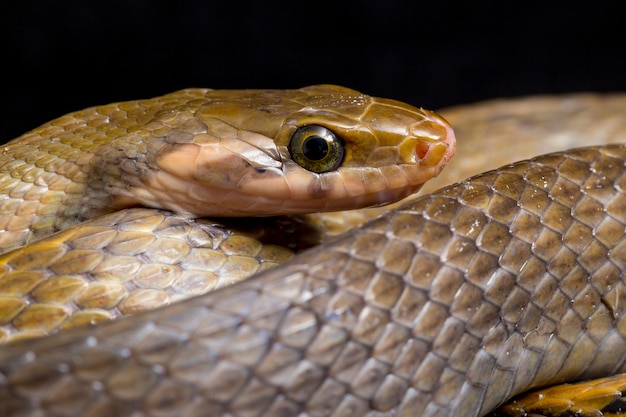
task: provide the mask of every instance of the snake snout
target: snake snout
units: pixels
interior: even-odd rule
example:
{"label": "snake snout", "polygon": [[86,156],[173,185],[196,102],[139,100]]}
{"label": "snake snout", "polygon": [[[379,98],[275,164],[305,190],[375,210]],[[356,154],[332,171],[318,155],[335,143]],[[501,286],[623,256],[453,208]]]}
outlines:
{"label": "snake snout", "polygon": [[414,157],[416,161],[419,161],[421,166],[432,167],[445,163],[451,159],[455,152],[456,146],[456,140],[454,132],[451,126],[444,118],[429,110],[421,109],[425,116],[424,120],[412,124],[409,128],[409,132],[412,137],[417,138],[417,142],[414,151]]}

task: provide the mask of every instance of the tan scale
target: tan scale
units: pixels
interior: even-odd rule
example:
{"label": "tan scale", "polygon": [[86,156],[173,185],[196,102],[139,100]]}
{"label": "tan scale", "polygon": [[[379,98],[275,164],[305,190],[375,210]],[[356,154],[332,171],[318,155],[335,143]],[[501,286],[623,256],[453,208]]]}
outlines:
{"label": "tan scale", "polygon": [[156,308],[180,299],[201,294],[249,277],[264,270],[281,264],[293,256],[294,251],[287,247],[261,242],[258,238],[267,239],[257,232],[229,229],[214,222],[202,221],[144,209],[133,209],[125,212],[115,213],[87,223],[84,228],[71,229],[30,245],[27,250],[10,252],[0,256],[0,263],[5,271],[0,277],[0,324],[2,331],[2,342],[44,335],[58,328],[67,329],[74,326],[97,322]]}
{"label": "tan scale", "polygon": [[[508,167],[397,208],[383,218],[254,279],[203,297],[113,324],[10,347],[0,351],[0,373],[12,386],[0,385],[0,410],[19,413],[54,411],[70,415],[131,415],[137,403],[148,416],[172,409],[179,415],[337,415],[364,416],[369,414],[474,416],[483,414],[510,396],[528,378],[527,387],[623,369],[624,319],[620,302],[623,286],[617,266],[625,258],[622,173],[626,152],[619,146],[566,153]],[[624,141],[623,96],[580,95],[555,99],[546,97],[488,103],[452,110],[447,117],[456,125],[459,140],[478,152],[476,173],[499,161],[464,135],[464,126],[478,126],[479,140],[495,137],[498,142],[489,148],[503,148],[492,126],[503,126],[507,138],[514,133],[525,135],[521,147],[510,160],[532,151],[531,140],[556,137],[563,128],[570,147],[578,140]],[[540,392],[498,410],[496,415],[537,415],[548,410],[585,415],[619,415],[623,376],[608,380]],[[126,236],[135,236],[136,247],[115,242],[117,233],[81,243],[82,256],[68,257],[64,267],[84,271],[86,261],[100,260],[100,276],[117,269],[112,258],[92,254],[109,246],[125,259],[149,248],[154,239],[135,234],[134,224],[149,234],[156,230],[149,219],[140,215],[138,220],[117,218]],[[158,245],[138,271],[144,271],[143,280],[172,283],[180,265],[207,265],[195,250],[204,228],[183,219],[196,240],[187,253],[189,260]],[[346,225],[335,217],[321,216],[309,223],[294,219],[296,226],[334,223],[337,231]],[[255,253],[260,244],[237,237],[225,246]],[[492,326],[497,306],[502,308],[501,320],[511,329],[512,338],[503,340],[502,326]],[[154,234],[178,240],[175,220]],[[494,288],[483,293],[478,284],[489,277],[485,272],[493,271]],[[485,366],[467,367],[476,348],[482,353],[475,360]],[[588,331],[580,331],[580,317],[590,314]],[[35,267],[34,257],[23,256],[22,265]],[[381,210],[351,216],[358,222]],[[50,265],[65,254],[56,252],[49,257]],[[484,378],[490,378],[482,395],[478,390]],[[519,360],[519,352],[529,346],[533,347]],[[549,269],[559,280],[542,274]],[[596,271],[587,278],[584,267]],[[544,366],[538,368],[536,358],[542,357]],[[82,321],[80,311],[71,320]],[[491,369],[489,359],[500,365]]]}

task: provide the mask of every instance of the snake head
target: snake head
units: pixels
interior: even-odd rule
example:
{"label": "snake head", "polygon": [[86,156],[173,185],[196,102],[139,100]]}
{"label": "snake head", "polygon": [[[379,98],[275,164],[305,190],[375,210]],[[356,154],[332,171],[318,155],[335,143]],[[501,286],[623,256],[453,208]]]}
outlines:
{"label": "snake head", "polygon": [[145,160],[126,170],[127,174],[140,173],[141,179],[132,178],[125,186],[110,190],[127,202],[174,210],[198,216],[238,216],[292,214],[360,208],[391,203],[417,191],[425,182],[439,173],[454,154],[455,140],[453,131],[447,122],[435,113],[396,101],[371,97],[350,89],[329,85],[319,85],[296,90],[185,90],[175,93],[182,97],[180,104],[158,114],[147,124],[143,135],[149,138]]}

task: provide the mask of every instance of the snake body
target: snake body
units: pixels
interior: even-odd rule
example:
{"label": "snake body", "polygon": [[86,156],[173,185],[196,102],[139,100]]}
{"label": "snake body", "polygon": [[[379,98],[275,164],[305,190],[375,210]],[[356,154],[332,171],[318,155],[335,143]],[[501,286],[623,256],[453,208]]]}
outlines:
{"label": "snake body", "polygon": [[[411,201],[330,242],[301,254],[282,265],[245,281],[181,303],[92,328],[78,329],[0,349],[0,409],[3,415],[93,416],[97,415],[322,416],[481,416],[513,395],[544,384],[613,374],[626,368],[624,269],[626,265],[623,171],[626,161],[626,146],[608,145],[557,153],[510,165]],[[82,250],[103,248],[101,242],[82,240]],[[116,218],[114,233],[124,232],[124,219]],[[78,257],[64,261],[66,269],[84,261]],[[51,244],[65,239],[53,236],[41,242]],[[181,223],[171,222],[172,230],[181,229]]]}

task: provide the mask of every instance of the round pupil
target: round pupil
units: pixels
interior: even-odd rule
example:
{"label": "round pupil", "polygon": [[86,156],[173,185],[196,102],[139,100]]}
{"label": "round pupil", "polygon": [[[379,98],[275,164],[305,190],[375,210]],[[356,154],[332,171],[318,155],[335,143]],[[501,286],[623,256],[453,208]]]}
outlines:
{"label": "round pupil", "polygon": [[329,149],[327,142],[325,139],[319,136],[311,136],[305,140],[302,146],[302,152],[308,159],[313,160],[320,160],[327,156]]}

